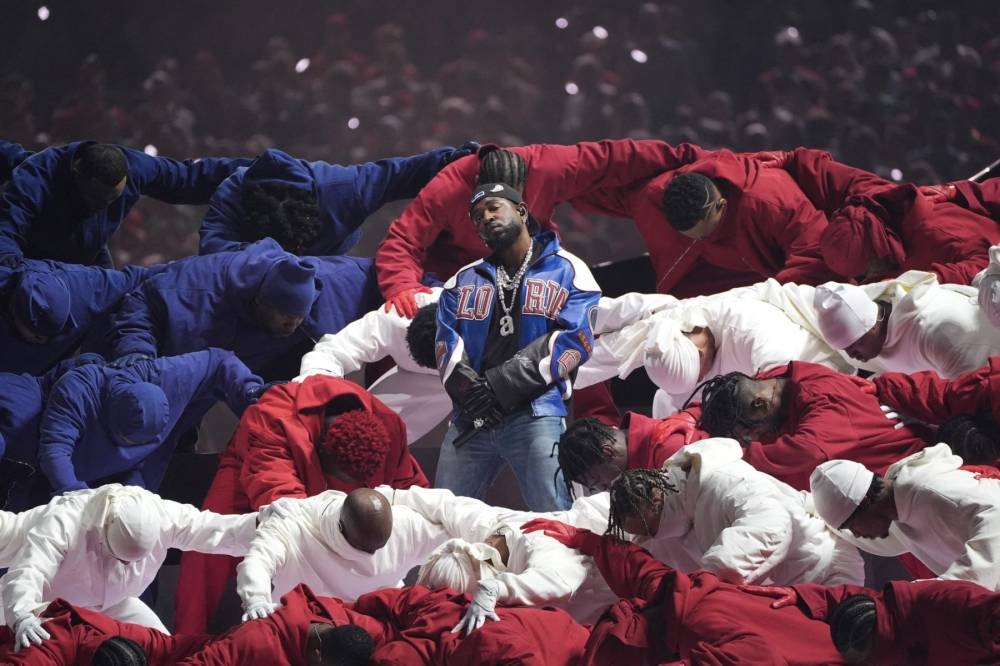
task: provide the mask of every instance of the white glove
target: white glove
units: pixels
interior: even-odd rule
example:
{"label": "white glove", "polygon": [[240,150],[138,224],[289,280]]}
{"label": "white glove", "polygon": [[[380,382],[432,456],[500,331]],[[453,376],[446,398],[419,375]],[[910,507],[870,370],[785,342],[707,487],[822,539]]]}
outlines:
{"label": "white glove", "polygon": [[15,622],[15,651],[35,645],[41,645],[43,641],[50,638],[50,635],[41,625],[49,620],[39,618],[34,615],[28,615]]}
{"label": "white glove", "polygon": [[491,579],[479,581],[477,590],[462,620],[450,632],[457,633],[465,629],[465,636],[484,625],[487,619],[499,621],[500,617],[496,614],[495,609],[502,583],[496,580]]}
{"label": "white glove", "polygon": [[253,602],[247,607],[242,617],[242,621],[247,621],[266,618],[275,612],[282,605],[268,601]]}
{"label": "white glove", "polygon": [[270,518],[277,516],[280,518],[288,518],[292,516],[292,512],[287,508],[298,501],[296,498],[286,497],[275,499],[272,503],[262,506],[258,509],[257,524],[258,526]]}

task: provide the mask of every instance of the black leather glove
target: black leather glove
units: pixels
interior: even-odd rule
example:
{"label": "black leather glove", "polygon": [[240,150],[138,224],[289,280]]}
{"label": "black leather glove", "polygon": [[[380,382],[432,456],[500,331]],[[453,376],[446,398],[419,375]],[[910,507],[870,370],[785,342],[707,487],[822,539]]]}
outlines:
{"label": "black leather glove", "polygon": [[495,394],[487,381],[483,378],[480,378],[467,389],[465,398],[461,404],[462,415],[467,419],[473,422],[478,419],[491,422],[499,422],[503,417],[502,410]]}
{"label": "black leather glove", "polygon": [[466,142],[446,155],[442,166],[450,164],[456,160],[474,153],[480,148],[480,144],[473,140],[471,140]]}

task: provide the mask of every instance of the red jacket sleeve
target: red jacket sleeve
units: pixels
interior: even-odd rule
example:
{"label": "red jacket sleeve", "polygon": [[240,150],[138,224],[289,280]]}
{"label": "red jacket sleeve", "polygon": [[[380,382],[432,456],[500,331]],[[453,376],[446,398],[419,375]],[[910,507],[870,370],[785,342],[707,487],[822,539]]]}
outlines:
{"label": "red jacket sleeve", "polygon": [[982,183],[965,180],[952,183],[957,189],[959,196],[954,202],[975,213],[1000,221],[1000,178],[992,178]]}
{"label": "red jacket sleeve", "polygon": [[950,380],[944,379],[932,371],[917,372],[911,375],[893,372],[885,373],[872,378],[880,401],[906,415],[937,426],[954,415],[970,415],[992,408],[991,392],[1000,389],[996,382],[1000,377],[994,368],[1000,363],[1000,358],[993,357],[988,365]]}
{"label": "red jacket sleeve", "polygon": [[835,161],[828,152],[814,149],[800,148],[791,151],[783,168],[790,173],[801,190],[816,208],[829,215],[845,205],[847,198],[851,196],[871,196],[884,189],[894,187],[894,184],[870,172]]}
{"label": "red jacket sleeve", "polygon": [[635,544],[617,541],[610,535],[597,537],[581,548],[581,552],[592,557],[596,565],[611,590],[621,598],[639,598],[645,600],[654,600],[659,592],[665,577],[678,575],[676,571],[655,558],[646,550]]}
{"label": "red jacket sleeve", "polygon": [[375,260],[378,283],[386,300],[406,289],[419,286],[424,272],[423,266],[427,250],[448,227],[443,221],[460,214],[466,214],[470,193],[478,174],[480,162],[478,155],[471,155],[460,159],[440,171],[407,206],[401,215],[391,223],[375,254]]}
{"label": "red jacket sleeve", "polygon": [[852,595],[861,594],[874,595],[875,591],[866,587],[851,585],[844,585],[826,586],[815,584],[798,584],[792,586],[798,596],[797,606],[813,619],[822,621],[826,621],[838,605]]}

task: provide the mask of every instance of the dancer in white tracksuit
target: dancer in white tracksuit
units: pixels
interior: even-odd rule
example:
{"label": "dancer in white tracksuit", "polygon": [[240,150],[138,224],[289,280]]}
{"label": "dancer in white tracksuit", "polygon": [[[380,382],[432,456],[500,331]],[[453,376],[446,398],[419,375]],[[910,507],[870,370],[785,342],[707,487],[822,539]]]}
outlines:
{"label": "dancer in white tracksuit", "polygon": [[49,505],[42,516],[25,535],[23,544],[0,583],[0,595],[7,624],[14,628],[17,644],[40,643],[46,636],[35,613],[57,597],[76,605],[102,612],[117,619],[167,631],[157,615],[137,598],[154,579],[170,548],[240,556],[246,553],[254,536],[257,514],[221,515],[165,499],[141,488],[111,484],[99,488],[68,493]]}
{"label": "dancer in white tracksuit", "polygon": [[1000,592],[1000,479],[984,477],[974,471],[960,469],[964,461],[945,444],[939,444],[911,455],[890,466],[882,479],[861,464],[843,460],[827,461],[814,470],[810,480],[816,509],[832,528],[840,528],[844,537],[866,552],[889,557],[909,552],[942,579],[967,580]]}
{"label": "dancer in white tracksuit", "polygon": [[919,271],[908,271],[894,280],[861,286],[829,282],[816,288],[814,302],[820,326],[827,341],[834,348],[844,350],[856,367],[873,372],[895,372],[912,373],[930,370],[945,378],[953,378],[981,367],[993,356],[1000,355],[1000,330],[993,326],[977,301],[978,289],[962,285],[941,285],[933,274]]}
{"label": "dancer in white tracksuit", "polygon": [[[361,595],[381,588],[398,586],[409,570],[423,562],[433,550],[449,538],[449,533],[406,506],[390,506],[386,499],[371,489],[363,488],[347,494],[333,489],[305,499],[282,499],[274,503],[274,514],[261,524],[245,558],[238,567],[237,590],[246,612],[244,619],[263,617],[278,609],[280,597],[302,582],[317,594],[352,601]],[[372,495],[378,495],[384,506],[372,499]]]}
{"label": "dancer in white tracksuit", "polygon": [[685,446],[668,459],[661,470],[629,470],[616,480],[610,492],[612,531],[638,535],[636,542],[669,566],[685,572],[703,569],[717,573],[723,580],[735,583],[787,585],[798,583],[841,584],[863,584],[864,566],[858,550],[842,539],[817,516],[812,514],[809,494],[796,490],[743,462],[740,444],[729,438],[710,438]]}

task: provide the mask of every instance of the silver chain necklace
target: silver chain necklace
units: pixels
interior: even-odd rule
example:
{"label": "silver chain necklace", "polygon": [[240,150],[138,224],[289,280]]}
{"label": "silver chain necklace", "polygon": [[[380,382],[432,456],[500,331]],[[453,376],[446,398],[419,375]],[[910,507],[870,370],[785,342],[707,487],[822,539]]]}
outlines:
{"label": "silver chain necklace", "polygon": [[[517,293],[522,279],[528,268],[532,254],[533,244],[527,252],[520,267],[513,277],[508,276],[507,272],[502,264],[497,267],[498,300],[504,313],[500,320],[500,335],[505,337],[514,334],[514,324],[511,312],[517,297]],[[512,291],[510,305],[505,302],[505,291]]]}

